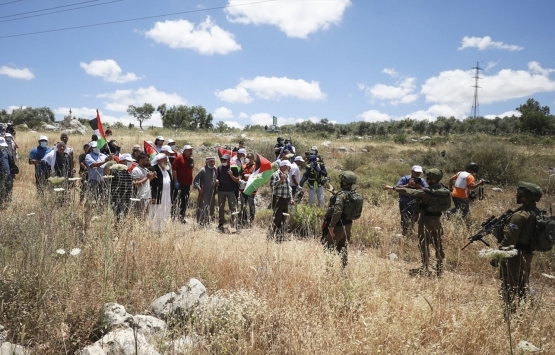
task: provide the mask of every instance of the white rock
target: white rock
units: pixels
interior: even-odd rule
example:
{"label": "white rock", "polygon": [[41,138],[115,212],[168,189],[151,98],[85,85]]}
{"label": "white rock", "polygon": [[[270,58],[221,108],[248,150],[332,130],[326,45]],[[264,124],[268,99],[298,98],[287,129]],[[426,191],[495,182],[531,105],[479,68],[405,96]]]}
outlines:
{"label": "white rock", "polygon": [[151,303],[150,308],[151,312],[159,318],[166,319],[169,315],[176,314],[187,315],[191,314],[195,307],[203,300],[208,297],[206,293],[206,287],[198,280],[193,278],[176,293],[171,292],[157,299]]}
{"label": "white rock", "polygon": [[427,136],[423,136],[419,139],[422,140],[431,140],[431,137]]}
{"label": "white rock", "polygon": [[245,135],[244,133],[240,135],[243,139],[244,138],[246,137],[246,133]]}
{"label": "white rock", "polygon": [[411,138],[412,143],[413,142],[417,142],[418,140],[419,139]]}
{"label": "white rock", "polygon": [[94,344],[86,347],[79,352],[79,355],[107,355],[107,354],[100,345],[96,344]]}
{"label": "white rock", "polygon": [[382,229],[383,228],[377,226],[373,228],[377,231],[381,231]]}
{"label": "white rock", "polygon": [[95,343],[95,344],[100,346],[103,351],[109,354],[128,355],[161,355],[153,346],[148,343],[143,335],[139,332],[134,332],[134,330],[130,328],[125,329],[118,329],[107,334],[101,339]]}
{"label": "white rock", "polygon": [[129,322],[132,322],[133,316],[127,312],[124,306],[116,303],[106,303],[103,308],[103,324],[107,325],[111,329],[116,326],[122,325],[127,327]]}
{"label": "white rock", "polygon": [[343,152],[348,152],[348,149],[345,147],[340,147],[339,146],[338,151]]}
{"label": "white rock", "polygon": [[57,130],[57,127],[53,125],[47,124],[46,124],[42,126],[42,129],[46,130],[53,131]]}
{"label": "white rock", "polygon": [[503,191],[502,189],[497,187],[494,187],[490,190],[497,192],[503,192]]}
{"label": "white rock", "polygon": [[392,253],[391,252],[388,256],[388,259],[394,261],[394,260],[398,260],[399,259],[397,255],[398,254]]}
{"label": "white rock", "polygon": [[322,146],[329,147],[331,143],[330,141],[325,141],[321,143]]}
{"label": "white rock", "polygon": [[152,316],[146,315],[136,315],[132,317],[135,325],[137,325],[142,334],[146,335],[150,335],[160,331],[163,331],[166,327],[166,323],[162,320]]}
{"label": "white rock", "polygon": [[0,355],[29,355],[31,352],[23,346],[10,343],[11,342],[4,342],[0,348]]}
{"label": "white rock", "polygon": [[354,148],[350,148],[350,149],[352,152],[356,152],[356,149]]}
{"label": "white rock", "polygon": [[8,333],[7,329],[2,325],[0,325],[0,344],[1,344],[6,341]]}
{"label": "white rock", "polygon": [[367,149],[363,148],[362,147],[361,152],[367,153],[369,151]]}

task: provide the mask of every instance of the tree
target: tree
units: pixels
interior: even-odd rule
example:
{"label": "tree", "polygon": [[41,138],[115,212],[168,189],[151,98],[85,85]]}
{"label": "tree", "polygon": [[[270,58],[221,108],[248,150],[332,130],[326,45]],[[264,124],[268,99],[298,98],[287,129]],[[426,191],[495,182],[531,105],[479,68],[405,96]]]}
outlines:
{"label": "tree", "polygon": [[161,114],[163,125],[163,127],[167,128],[176,129],[189,129],[192,121],[191,113],[191,109],[184,105],[174,106],[168,109],[166,108],[166,104],[158,106],[157,111]]}
{"label": "tree", "polygon": [[127,111],[128,114],[134,117],[139,121],[140,128],[142,131],[142,123],[146,120],[150,119],[155,110],[153,106],[148,103],[146,103],[142,106],[137,107],[133,105],[129,105]]}
{"label": "tree", "polygon": [[548,106],[540,106],[539,102],[531,98],[524,104],[515,109],[522,114],[520,118],[520,128],[525,131],[539,135],[544,134],[548,134],[553,131],[554,126],[553,121],[553,117],[550,113],[550,110]]}
{"label": "tree", "polygon": [[215,128],[218,132],[222,133],[230,129],[230,128],[225,122],[221,121],[219,121],[216,126]]}

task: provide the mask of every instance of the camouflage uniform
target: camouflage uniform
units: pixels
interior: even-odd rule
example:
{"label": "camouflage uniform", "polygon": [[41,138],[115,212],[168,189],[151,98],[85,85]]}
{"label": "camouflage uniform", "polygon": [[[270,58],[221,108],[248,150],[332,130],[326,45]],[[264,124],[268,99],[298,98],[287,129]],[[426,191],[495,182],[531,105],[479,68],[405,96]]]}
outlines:
{"label": "camouflage uniform", "polygon": [[[430,243],[434,246],[437,263],[436,268],[437,275],[440,276],[443,270],[443,261],[445,256],[442,244],[442,240],[443,230],[440,219],[442,212],[432,212],[426,211],[426,205],[432,197],[423,190],[419,190],[407,188],[397,188],[393,189],[401,195],[407,195],[415,197],[421,200],[419,207],[418,232],[420,254],[421,254],[422,265],[421,269],[410,270],[412,274],[423,273],[427,276],[429,275],[428,267],[430,254],[429,247]],[[429,186],[433,188],[441,184],[438,184]]]}
{"label": "camouflage uniform", "polygon": [[[341,191],[331,197],[327,213],[326,212],[322,241],[326,249],[334,250],[341,255],[342,265],[344,268],[347,264],[347,245],[351,237],[351,232],[352,220],[348,220],[344,218],[343,213],[344,207],[347,199],[344,191],[351,191],[351,186],[344,186]],[[332,237],[328,230],[329,226],[333,227],[335,237]]]}
{"label": "camouflage uniform", "polygon": [[503,238],[501,241],[501,247],[506,247],[513,246],[518,250],[518,254],[511,258],[503,259],[500,265],[500,278],[502,281],[501,291],[504,296],[504,300],[510,304],[513,310],[516,305],[515,300],[521,301],[526,297],[533,255],[530,244],[535,228],[536,203],[541,197],[541,189],[537,185],[526,183],[519,183],[518,194],[526,197],[530,202],[524,205],[513,214],[507,221],[503,229]]}

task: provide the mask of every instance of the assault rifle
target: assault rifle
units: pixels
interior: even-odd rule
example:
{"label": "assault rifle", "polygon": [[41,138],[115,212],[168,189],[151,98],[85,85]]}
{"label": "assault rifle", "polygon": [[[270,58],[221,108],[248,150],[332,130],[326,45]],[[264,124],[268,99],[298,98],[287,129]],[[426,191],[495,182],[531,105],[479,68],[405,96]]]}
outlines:
{"label": "assault rifle", "polygon": [[469,242],[460,250],[462,251],[472,243],[476,241],[482,241],[486,246],[490,247],[490,244],[486,242],[483,238],[488,235],[499,229],[503,228],[508,218],[510,218],[513,214],[515,212],[509,209],[496,219],[494,215],[485,220],[481,225],[482,228],[474,235],[468,238]]}

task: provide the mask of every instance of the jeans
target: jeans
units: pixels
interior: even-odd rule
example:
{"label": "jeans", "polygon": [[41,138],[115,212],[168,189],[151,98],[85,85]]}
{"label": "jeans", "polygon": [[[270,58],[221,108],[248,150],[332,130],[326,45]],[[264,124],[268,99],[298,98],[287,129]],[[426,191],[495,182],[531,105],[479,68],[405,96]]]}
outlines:
{"label": "jeans", "polygon": [[325,203],[324,202],[324,195],[323,186],[321,186],[316,189],[310,188],[309,186],[308,191],[309,194],[308,199],[308,204],[310,205],[314,204],[316,196],[318,200],[318,205],[319,207],[323,207]]}
{"label": "jeans", "polygon": [[[222,192],[218,191],[218,196],[219,218],[219,226],[223,226],[225,223],[225,203],[227,198],[230,213],[236,212],[237,204],[237,200],[236,196],[235,191],[230,191]],[[235,221],[235,217],[232,213],[230,223],[234,224],[232,223]]]}
{"label": "jeans", "polygon": [[[190,193],[190,186],[182,185],[179,190],[173,190],[174,196],[172,196],[172,215],[177,218],[181,221],[185,221],[185,216],[189,201]],[[179,207],[179,215],[177,215],[177,207]],[[179,196],[179,203],[177,200]]]}

